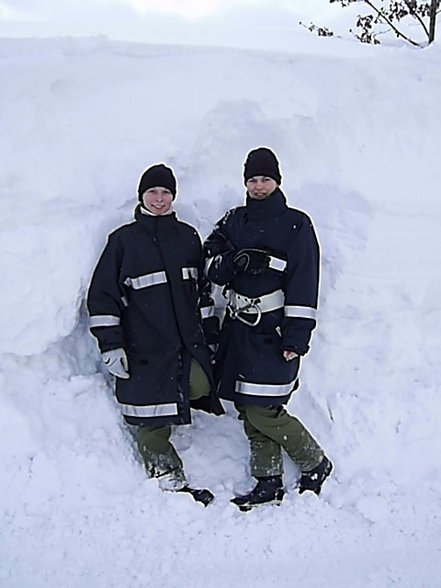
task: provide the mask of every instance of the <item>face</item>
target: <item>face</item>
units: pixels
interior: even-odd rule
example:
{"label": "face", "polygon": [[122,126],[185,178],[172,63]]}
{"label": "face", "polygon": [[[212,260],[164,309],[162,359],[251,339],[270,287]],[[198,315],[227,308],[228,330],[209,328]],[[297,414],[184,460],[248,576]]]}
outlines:
{"label": "face", "polygon": [[274,191],[277,187],[277,182],[273,179],[269,177],[265,176],[255,176],[246,181],[246,187],[250,197],[254,199],[261,200],[268,198]]}
{"label": "face", "polygon": [[145,191],[142,197],[143,204],[148,211],[156,215],[162,215],[168,212],[171,206],[173,199],[173,194],[167,189],[163,187],[154,187]]}

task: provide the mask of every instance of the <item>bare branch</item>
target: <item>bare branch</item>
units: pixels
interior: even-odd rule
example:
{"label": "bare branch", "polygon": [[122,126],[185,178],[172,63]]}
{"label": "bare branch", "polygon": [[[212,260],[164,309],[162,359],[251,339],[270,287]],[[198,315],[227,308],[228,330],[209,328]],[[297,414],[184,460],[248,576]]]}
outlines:
{"label": "bare branch", "polygon": [[393,23],[389,18],[385,15],[369,0],[362,0],[375,11],[381,20],[385,21],[391,28],[395,33],[397,37],[401,37],[402,38],[414,46],[421,47],[421,45],[415,41],[403,34]]}
{"label": "bare branch", "polygon": [[[441,0],[329,0],[330,3],[337,3],[343,7],[347,7],[355,3],[367,5],[372,12],[368,14],[359,14],[356,21],[356,31],[350,29],[350,33],[361,42],[379,44],[377,24],[382,23],[399,38],[412,45],[420,48],[425,46],[426,42],[418,42],[400,30],[401,21],[407,17],[411,17],[416,20],[428,39],[428,44],[434,42],[437,16],[441,11]],[[308,26],[298,23],[321,36],[333,36],[333,31],[323,26],[319,27],[312,23]]]}
{"label": "bare branch", "polygon": [[307,28],[310,32],[317,32],[317,35],[323,37],[327,37],[334,36],[334,32],[328,28],[315,25],[314,23],[310,23],[310,26],[306,25],[301,21],[299,21],[299,25],[305,27],[303,28]]}
{"label": "bare branch", "polygon": [[417,13],[411,3],[411,0],[404,0],[405,3],[408,8],[411,15],[419,22],[427,36],[429,39],[429,31],[424,21],[421,16]]}

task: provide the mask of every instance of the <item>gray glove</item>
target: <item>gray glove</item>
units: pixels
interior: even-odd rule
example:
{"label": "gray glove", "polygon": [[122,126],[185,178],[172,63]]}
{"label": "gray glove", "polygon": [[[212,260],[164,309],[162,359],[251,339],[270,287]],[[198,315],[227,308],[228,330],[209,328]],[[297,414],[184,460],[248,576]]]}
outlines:
{"label": "gray glove", "polygon": [[124,379],[129,379],[130,375],[128,372],[128,362],[126,354],[123,348],[120,348],[111,350],[102,353],[102,359],[109,373],[117,377]]}

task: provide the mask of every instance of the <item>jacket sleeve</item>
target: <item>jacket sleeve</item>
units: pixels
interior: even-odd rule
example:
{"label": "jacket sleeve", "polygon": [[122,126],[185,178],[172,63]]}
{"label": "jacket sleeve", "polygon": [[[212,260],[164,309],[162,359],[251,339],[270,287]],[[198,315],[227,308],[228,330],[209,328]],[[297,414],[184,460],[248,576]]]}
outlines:
{"label": "jacket sleeve", "polygon": [[284,318],[282,324],[282,349],[294,351],[299,355],[303,355],[307,353],[312,332],[316,326],[316,319],[319,288],[320,254],[318,241],[311,220],[306,215],[295,229],[296,235],[292,241],[288,254],[288,259],[285,294]]}
{"label": "jacket sleeve", "polygon": [[204,271],[205,261],[199,235],[197,235],[197,239],[199,251],[199,257],[200,261],[198,271],[198,282],[199,304],[199,308],[201,316],[204,335],[206,340],[209,345],[218,343],[219,334],[219,319],[216,315],[214,301],[211,295],[211,284],[207,278]]}
{"label": "jacket sleeve", "polygon": [[206,340],[209,345],[217,344],[219,339],[220,323],[219,318],[215,313],[215,307],[213,299],[211,295],[211,286],[209,281],[205,278],[203,278],[203,284],[200,285],[200,309],[204,334]]}
{"label": "jacket sleeve", "polygon": [[124,338],[121,323],[121,316],[126,303],[123,287],[120,283],[120,276],[122,257],[122,252],[116,235],[110,235],[106,245],[96,265],[89,288],[87,299],[87,304],[90,320],[90,331],[97,339],[99,348],[102,353],[109,350],[124,347]]}
{"label": "jacket sleeve", "polygon": [[236,273],[233,266],[232,261],[236,249],[229,236],[227,224],[227,219],[231,213],[227,213],[216,225],[212,233],[209,235],[204,244],[205,272],[208,279],[218,285],[222,286],[228,283],[234,277]]}

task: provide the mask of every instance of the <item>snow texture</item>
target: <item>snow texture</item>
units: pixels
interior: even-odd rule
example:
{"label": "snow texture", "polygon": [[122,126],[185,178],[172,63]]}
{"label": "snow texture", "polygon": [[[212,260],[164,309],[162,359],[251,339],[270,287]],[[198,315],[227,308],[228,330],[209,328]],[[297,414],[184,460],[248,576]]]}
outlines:
{"label": "snow texture", "polygon": [[[440,48],[366,47],[352,41],[306,38],[294,35],[286,52],[132,44],[103,38],[26,40],[0,39],[0,183],[1,201],[0,430],[1,504],[0,579],[1,588],[275,587],[436,588],[441,585],[440,325],[441,321],[441,167],[441,99]],[[232,407],[223,418],[194,413],[194,425],[178,428],[173,435],[192,484],[211,488],[217,499],[206,510],[187,496],[163,492],[145,476],[130,428],[124,425],[95,344],[88,333],[84,299],[91,272],[109,231],[132,218],[139,175],[147,166],[162,161],[174,167],[179,184],[176,208],[180,218],[196,226],[204,238],[228,207],[243,203],[242,165],[247,151],[262,144],[275,149],[281,162],[284,189],[290,204],[312,214],[323,248],[319,325],[302,368],[302,385],[288,407],[304,421],[334,461],[335,471],[319,498],[293,490],[298,470],[286,460],[286,498],[281,506],[268,506],[244,515],[228,503],[233,494],[251,488],[246,439]]]}

